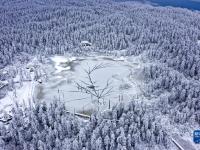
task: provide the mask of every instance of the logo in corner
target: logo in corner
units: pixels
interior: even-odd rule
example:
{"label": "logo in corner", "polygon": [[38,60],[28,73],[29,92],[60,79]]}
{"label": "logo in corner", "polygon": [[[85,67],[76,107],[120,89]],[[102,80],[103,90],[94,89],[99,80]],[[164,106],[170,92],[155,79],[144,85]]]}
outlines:
{"label": "logo in corner", "polygon": [[193,139],[194,143],[199,144],[200,144],[200,130],[195,130],[193,133]]}

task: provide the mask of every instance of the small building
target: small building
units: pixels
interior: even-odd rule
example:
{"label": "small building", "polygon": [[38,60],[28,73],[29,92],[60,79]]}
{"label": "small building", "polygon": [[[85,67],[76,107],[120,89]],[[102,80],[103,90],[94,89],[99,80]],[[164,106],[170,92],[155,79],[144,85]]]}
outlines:
{"label": "small building", "polygon": [[84,47],[88,47],[93,46],[91,45],[93,44],[88,41],[81,41],[81,46]]}

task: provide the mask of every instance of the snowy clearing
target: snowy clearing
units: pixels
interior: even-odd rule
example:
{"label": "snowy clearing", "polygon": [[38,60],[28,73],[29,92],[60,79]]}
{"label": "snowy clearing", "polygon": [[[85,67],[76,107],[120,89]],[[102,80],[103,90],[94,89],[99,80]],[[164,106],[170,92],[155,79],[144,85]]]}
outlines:
{"label": "snowy clearing", "polygon": [[[92,110],[96,109],[98,105],[100,110],[104,110],[118,103],[122,101],[124,102],[129,101],[142,95],[141,89],[138,87],[141,85],[141,81],[135,79],[137,72],[140,68],[139,62],[130,62],[124,57],[117,58],[101,56],[91,57],[83,57],[79,58],[71,57],[71,58],[63,56],[55,56],[50,58],[51,61],[45,66],[45,72],[48,72],[47,78],[49,79],[45,82],[36,86],[35,95],[34,93],[36,99],[43,100],[45,99],[48,102],[50,102],[56,98],[66,103],[67,108],[71,111],[77,110],[78,111]],[[93,67],[98,64],[102,64],[104,67],[96,71],[92,76],[97,86],[102,87],[105,85],[108,80],[111,82],[111,86],[113,87],[112,92],[108,96],[104,98],[102,103],[100,106],[95,103],[95,100],[92,100],[91,95],[83,92],[78,92],[75,82],[87,82],[87,75],[84,71]]]}
{"label": "snowy clearing", "polygon": [[[138,74],[142,67],[140,63],[140,59],[133,57],[121,57],[101,56],[83,57],[61,56],[53,56],[49,58],[46,58],[42,64],[35,58],[23,68],[30,70],[31,77],[31,81],[25,81],[21,86],[18,80],[20,80],[18,75],[14,80],[15,84],[15,90],[7,92],[7,94],[4,98],[0,100],[0,105],[1,115],[11,110],[12,106],[15,102],[12,100],[15,99],[21,105],[27,105],[33,99],[41,101],[45,100],[48,103],[52,102],[53,100],[58,99],[65,102],[66,106],[69,111],[74,112],[93,111],[99,109],[102,111],[112,107],[116,104],[120,102],[127,102],[134,99],[144,99],[142,90],[143,86],[143,82],[140,78]],[[86,70],[93,67],[101,63],[104,67],[100,69],[95,71],[92,77],[97,87],[102,88],[106,85],[107,81],[109,81],[112,88],[112,91],[106,96],[102,100],[101,104],[97,104],[96,100],[90,94],[78,91],[76,84],[78,82],[87,82],[87,78]],[[35,78],[36,74],[40,77]],[[33,69],[36,67],[37,71]]]}
{"label": "snowy clearing", "polygon": [[200,40],[198,40],[197,43],[200,47]]}
{"label": "snowy clearing", "polygon": [[[29,103],[29,101],[31,101],[33,96],[35,84],[34,80],[30,81],[32,82],[24,82],[22,86],[18,85],[20,84],[18,83],[15,84],[16,88],[17,89],[13,91],[9,91],[5,97],[1,99],[0,100],[0,119],[5,113],[9,113],[11,111],[13,104],[17,103],[16,102],[20,104],[21,105],[28,105]],[[16,81],[18,80],[16,79],[15,79]]]}

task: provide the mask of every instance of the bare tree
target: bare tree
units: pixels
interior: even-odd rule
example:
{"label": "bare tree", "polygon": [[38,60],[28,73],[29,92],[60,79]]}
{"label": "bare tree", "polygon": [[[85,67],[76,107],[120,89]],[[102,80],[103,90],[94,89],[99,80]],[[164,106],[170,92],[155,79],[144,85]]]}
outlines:
{"label": "bare tree", "polygon": [[105,84],[105,86],[101,87],[99,85],[98,86],[96,81],[94,81],[93,77],[92,77],[96,70],[102,69],[106,67],[106,66],[101,63],[102,64],[95,65],[94,67],[87,69],[89,70],[84,69],[84,70],[86,74],[87,81],[82,81],[76,82],[76,87],[77,85],[78,92],[85,93],[91,95],[91,99],[96,101],[98,104],[98,105],[103,103],[101,102],[104,102],[105,97],[110,95],[112,91],[113,87],[110,85],[112,84],[110,80],[107,80]]}

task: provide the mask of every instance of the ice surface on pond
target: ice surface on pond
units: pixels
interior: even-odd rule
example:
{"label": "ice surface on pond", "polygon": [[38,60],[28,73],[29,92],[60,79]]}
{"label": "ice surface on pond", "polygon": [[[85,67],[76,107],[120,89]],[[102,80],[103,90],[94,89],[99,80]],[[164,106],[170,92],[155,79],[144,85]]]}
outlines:
{"label": "ice surface on pond", "polygon": [[60,56],[56,56],[51,58],[54,63],[55,63],[56,73],[57,73],[64,71],[72,69],[70,67],[70,66],[67,65],[72,61],[76,59],[75,57],[69,58],[64,57]]}
{"label": "ice surface on pond", "polygon": [[77,58],[70,58],[62,56],[55,56],[51,58],[51,63],[47,64],[46,68],[46,72],[48,72],[48,81],[37,86],[35,92],[35,97],[40,100],[45,100],[46,102],[50,102],[56,98],[66,103],[67,108],[71,111],[75,109],[80,111],[90,109],[96,108],[96,104],[91,99],[91,95],[85,93],[79,92],[75,83],[80,81],[88,82],[87,75],[84,70],[92,69],[96,65],[101,64],[105,67],[95,71],[92,75],[93,80],[95,81],[95,85],[103,88],[106,84],[108,80],[111,82],[111,86],[113,87],[112,91],[109,96],[105,97],[102,104],[101,103],[100,109],[107,109],[109,105],[109,99],[111,107],[112,106],[120,101],[120,100],[125,102],[131,100],[133,96],[140,94],[140,88],[138,88],[137,81],[134,82],[130,81],[134,71],[138,69],[138,64],[135,64],[125,61],[125,58],[121,58],[117,59],[110,57],[98,57],[100,56],[95,57]]}
{"label": "ice surface on pond", "polygon": [[140,70],[140,63],[133,58],[127,57],[118,57],[120,58],[112,57],[99,56],[89,57],[73,57],[55,56],[46,59],[45,63],[41,64],[36,60],[33,60],[24,67],[25,69],[29,68],[34,65],[32,61],[36,61],[35,64],[39,65],[42,66],[42,72],[45,72],[45,76],[47,76],[47,80],[43,80],[43,76],[37,80],[34,80],[34,72],[31,72],[31,81],[27,81],[23,82],[22,86],[18,85],[19,76],[14,77],[16,91],[11,91],[7,93],[6,97],[0,100],[1,105],[0,110],[8,112],[10,111],[14,102],[13,99],[15,99],[21,104],[25,103],[27,105],[34,95],[37,100],[41,101],[45,100],[48,104],[56,98],[66,103],[67,108],[72,112],[75,108],[77,111],[93,109],[98,109],[94,98],[91,98],[91,95],[84,93],[79,92],[75,83],[78,82],[78,83],[82,81],[87,82],[86,74],[84,70],[94,67],[95,65],[102,64],[104,67],[96,71],[92,75],[93,80],[97,83],[94,84],[99,88],[103,88],[106,84],[109,79],[113,88],[109,96],[105,97],[100,106],[100,110],[106,110],[109,106],[109,99],[110,101],[110,106],[112,106],[120,101],[126,102],[131,100],[135,97],[140,97],[140,100],[142,94],[140,86],[142,82],[135,78],[138,70]]}

